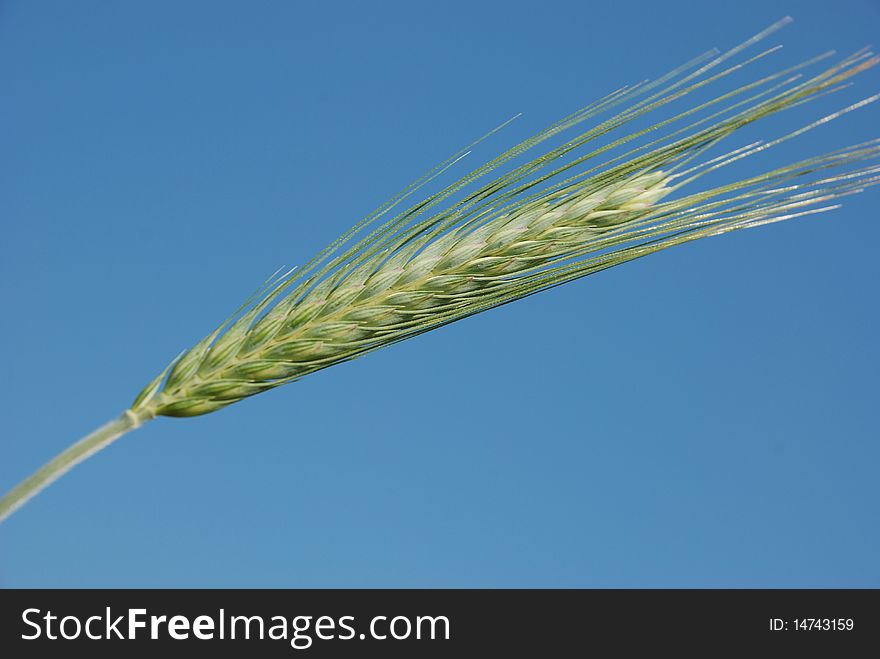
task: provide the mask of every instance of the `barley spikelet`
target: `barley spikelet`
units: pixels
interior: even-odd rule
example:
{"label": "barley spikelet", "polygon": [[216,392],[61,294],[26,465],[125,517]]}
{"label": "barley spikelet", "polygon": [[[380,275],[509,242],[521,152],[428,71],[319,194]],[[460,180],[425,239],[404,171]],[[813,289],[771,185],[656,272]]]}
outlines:
{"label": "barley spikelet", "polygon": [[246,317],[211,344],[205,342],[183,356],[167,378],[163,391],[151,401],[159,415],[190,416],[209,412],[235,401],[409,335],[445,317],[463,315],[476,304],[505,292],[520,274],[548,264],[605,233],[617,223],[635,219],[667,192],[662,171],[632,176],[621,184],[607,185],[557,206],[544,202],[497,217],[489,222],[444,233],[413,255],[414,247],[382,252],[355,268],[346,269],[297,298],[292,297],[255,322]]}
{"label": "barley spikelet", "polygon": [[[457,164],[469,151],[460,152],[389,201],[299,269],[274,276],[223,324],[171,363],[138,396],[122,416],[73,445],[0,500],[0,521],[84,458],[155,416],[199,416],[325,368],[508,302],[689,241],[834,209],[838,199],[880,182],[880,143],[877,139],[726,183],[705,186],[706,174],[727,173],[730,166],[876,101],[874,95],[770,140],[748,144],[712,157],[709,150],[749,124],[849,86],[849,78],[879,63],[874,54],[862,50],[826,68],[818,67],[831,53],[720,92],[706,100],[688,105],[687,101],[778,50],[774,47],[737,62],[743,53],[787,22],[786,18],[727,53],[710,52],[656,80],[622,88],[553,125],[413,205],[404,204],[416,192]],[[644,128],[637,121],[678,102],[684,106]],[[589,120],[597,120],[591,128],[575,130]],[[560,145],[540,148],[567,135]]]}

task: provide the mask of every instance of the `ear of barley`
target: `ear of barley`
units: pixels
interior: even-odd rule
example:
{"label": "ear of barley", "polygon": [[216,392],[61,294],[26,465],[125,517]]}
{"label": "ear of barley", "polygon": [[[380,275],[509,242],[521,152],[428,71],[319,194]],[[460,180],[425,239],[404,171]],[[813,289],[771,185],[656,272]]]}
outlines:
{"label": "ear of barley", "polygon": [[[406,199],[462,159],[464,151],[453,156],[346,233],[302,268],[273,277],[227,321],[169,365],[137,397],[122,417],[76,444],[0,500],[0,520],[73,465],[138,425],[157,416],[198,416],[314,372],[480,312],[643,256],[704,237],[827,211],[836,207],[838,199],[880,182],[880,140],[870,141],[721,185],[702,187],[702,178],[875,101],[874,95],[767,142],[750,144],[709,159],[706,152],[746,125],[845,87],[849,78],[879,62],[870,52],[861,51],[809,76],[806,72],[829,54],[724,91],[644,128],[625,131],[634,121],[725,79],[778,49],[772,48],[737,63],[734,59],[787,22],[787,18],[726,53],[711,52],[656,80],[621,89],[553,125],[435,193],[400,211]],[[576,132],[559,146],[540,151],[539,147],[560,134]],[[611,116],[580,132],[573,130],[603,113]],[[509,170],[490,178],[501,167]]]}

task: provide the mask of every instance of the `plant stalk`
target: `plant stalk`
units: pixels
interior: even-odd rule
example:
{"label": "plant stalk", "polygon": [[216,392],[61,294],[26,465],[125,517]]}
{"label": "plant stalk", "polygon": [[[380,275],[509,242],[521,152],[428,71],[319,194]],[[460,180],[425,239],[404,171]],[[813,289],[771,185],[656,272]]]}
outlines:
{"label": "plant stalk", "polygon": [[0,523],[28,501],[75,466],[107,446],[123,435],[139,427],[146,420],[129,409],[118,418],[100,427],[65,450],[26,479],[0,499]]}

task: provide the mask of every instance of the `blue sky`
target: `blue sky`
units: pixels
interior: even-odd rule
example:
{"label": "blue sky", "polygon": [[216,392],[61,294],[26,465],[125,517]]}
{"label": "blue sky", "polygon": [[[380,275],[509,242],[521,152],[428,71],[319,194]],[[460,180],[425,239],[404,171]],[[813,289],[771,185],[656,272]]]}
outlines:
{"label": "blue sky", "polygon": [[[0,526],[0,584],[7,586],[562,587],[695,586],[880,586],[880,434],[877,421],[879,189],[846,200],[842,211],[691,244],[596,275],[438,330],[202,418],[152,422],[73,471]],[[0,337],[0,491],[8,489],[71,442],[126,408],[137,391],[174,356],[208,332],[279,265],[303,263],[340,232],[436,163],[515,112],[523,117],[472,155],[474,164],[614,88],[664,72],[712,46],[731,47],[787,13],[796,21],[772,39],[786,45],[762,71],[793,64],[832,47],[845,54],[878,40],[880,6],[870,1],[596,3],[594,2],[5,2],[0,7],[0,286],[4,312]],[[877,136],[878,108],[869,107],[736,169],[742,175]],[[848,90],[755,128],[752,138],[776,134],[880,90],[880,75],[872,70]]]}

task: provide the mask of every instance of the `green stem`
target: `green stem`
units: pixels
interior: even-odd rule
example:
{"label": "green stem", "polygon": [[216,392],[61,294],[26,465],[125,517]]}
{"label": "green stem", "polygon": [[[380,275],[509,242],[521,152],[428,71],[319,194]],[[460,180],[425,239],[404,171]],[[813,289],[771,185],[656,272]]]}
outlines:
{"label": "green stem", "polygon": [[0,523],[24,504],[73,467],[96,453],[123,435],[139,427],[146,420],[129,410],[118,418],[102,426],[65,450],[26,479],[0,499]]}

